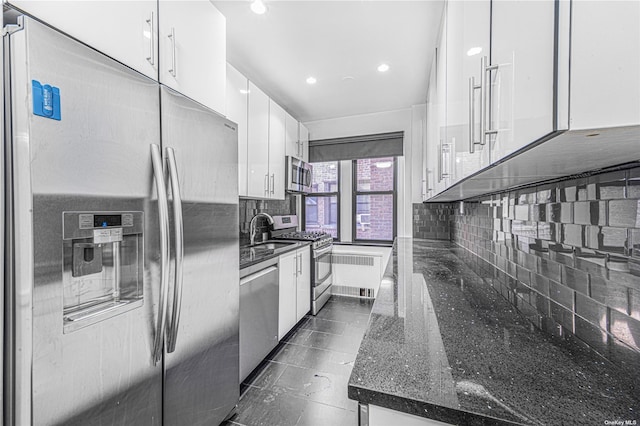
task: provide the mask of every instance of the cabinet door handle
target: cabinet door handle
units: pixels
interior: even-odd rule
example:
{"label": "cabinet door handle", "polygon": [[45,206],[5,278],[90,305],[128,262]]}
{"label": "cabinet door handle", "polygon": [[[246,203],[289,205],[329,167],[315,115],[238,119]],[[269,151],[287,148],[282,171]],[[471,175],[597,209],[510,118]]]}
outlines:
{"label": "cabinet door handle", "polygon": [[[451,144],[445,143],[441,143],[440,148],[441,148],[440,159],[440,180],[447,178],[450,178],[449,161],[450,152],[451,148]],[[446,165],[446,171],[444,170]]]}
{"label": "cabinet door handle", "polygon": [[171,34],[168,35],[168,37],[171,41],[172,45],[172,60],[171,65],[172,63],[171,69],[169,69],[169,73],[175,78],[177,74],[176,67],[176,46],[175,29],[173,26],[171,29]]}
{"label": "cabinet door handle", "polygon": [[484,145],[482,139],[476,143],[474,130],[475,126],[475,90],[480,89],[482,92],[482,85],[475,85],[475,77],[470,77],[469,82],[469,143],[469,152],[474,153],[476,144]]}
{"label": "cabinet door handle", "polygon": [[265,175],[264,187],[265,195],[268,195],[269,193],[269,176],[270,175],[266,174]]}
{"label": "cabinet door handle", "polygon": [[150,19],[147,19],[146,22],[149,26],[150,30],[150,38],[149,45],[150,49],[148,57],[146,59],[152,66],[155,65],[155,26],[154,13],[155,12],[151,11]]}
{"label": "cabinet door handle", "polygon": [[481,109],[481,145],[485,145],[487,140],[486,135],[497,134],[498,130],[491,128],[492,114],[490,106],[493,98],[488,93],[488,86],[489,80],[487,76],[493,71],[499,69],[499,65],[488,65],[486,56],[481,59],[482,78],[481,76],[481,98],[482,102]]}
{"label": "cabinet door handle", "polygon": [[272,174],[271,177],[271,194],[275,194],[275,174]]}
{"label": "cabinet door handle", "polygon": [[299,255],[300,259],[300,267],[299,274],[302,275],[303,273],[303,261],[302,254]]}

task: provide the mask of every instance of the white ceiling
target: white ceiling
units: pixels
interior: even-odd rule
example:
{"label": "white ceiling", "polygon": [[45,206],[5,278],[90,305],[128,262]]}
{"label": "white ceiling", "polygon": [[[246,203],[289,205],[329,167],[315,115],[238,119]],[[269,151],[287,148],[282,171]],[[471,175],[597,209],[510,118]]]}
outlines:
{"label": "white ceiling", "polygon": [[[430,67],[432,62],[443,4],[443,0],[383,1],[370,0],[342,1],[264,0],[268,10],[263,16],[251,13],[249,0],[212,1],[227,18],[227,58],[230,63],[300,121],[310,121],[406,108],[425,102]],[[390,70],[385,73],[378,73],[377,66],[384,62],[390,65]],[[309,75],[317,79],[316,85],[308,85],[305,81]]]}

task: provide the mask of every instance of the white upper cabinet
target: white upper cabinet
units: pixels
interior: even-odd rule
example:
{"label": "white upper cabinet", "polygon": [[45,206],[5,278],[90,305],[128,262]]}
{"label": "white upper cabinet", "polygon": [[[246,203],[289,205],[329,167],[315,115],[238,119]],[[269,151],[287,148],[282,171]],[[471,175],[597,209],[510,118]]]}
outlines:
{"label": "white upper cabinet", "polygon": [[423,192],[423,201],[428,199],[439,192],[438,181],[439,156],[438,127],[437,94],[437,84],[436,80],[437,68],[437,56],[434,56],[431,68],[427,97],[426,136],[425,141],[423,161],[424,165],[423,170],[424,191]]}
{"label": "white upper cabinet", "polygon": [[287,156],[292,156],[297,158],[301,158],[301,152],[299,140],[298,129],[298,122],[290,114],[285,112],[285,124],[286,136],[285,147]]}
{"label": "white upper cabinet", "polygon": [[[159,7],[159,79],[162,83],[225,116],[226,62],[226,19],[208,0],[191,1],[159,0]],[[111,29],[109,34],[115,31]]]}
{"label": "white upper cabinet", "polygon": [[285,164],[286,116],[287,114],[284,109],[277,104],[272,100],[270,100],[269,127],[269,179],[268,198],[284,200],[285,196]]}
{"label": "white upper cabinet", "polygon": [[572,5],[570,123],[570,129],[575,130],[640,125],[640,1],[573,1]]}
{"label": "white upper cabinet", "polygon": [[270,100],[268,96],[249,80],[248,109],[248,119],[247,170],[247,196],[253,198],[269,198],[270,189],[269,164],[269,108]]}
{"label": "white upper cabinet", "polygon": [[436,123],[437,131],[438,161],[438,174],[436,186],[438,190],[448,187],[453,182],[453,152],[454,148],[447,136],[447,99],[446,95],[447,83],[447,20],[443,19],[439,42],[436,52],[436,107],[437,119]]}
{"label": "white upper cabinet", "polygon": [[301,122],[299,125],[299,136],[301,151],[301,159],[306,162],[310,161],[309,160],[309,132],[307,128]]}
{"label": "white upper cabinet", "polygon": [[239,196],[247,196],[247,192],[248,136],[247,130],[248,126],[248,96],[249,90],[247,78],[230,65],[227,65],[226,111],[227,118],[237,124],[238,144],[238,159]]}
{"label": "white upper cabinet", "polygon": [[489,165],[489,147],[484,145],[480,136],[481,126],[481,57],[489,54],[490,44],[490,12],[491,8],[489,0],[479,0],[475,1],[456,1],[448,3],[447,8],[447,114],[447,139],[455,147],[454,174],[457,180],[464,178]]}
{"label": "white upper cabinet", "polygon": [[484,89],[489,92],[486,106],[485,137],[491,148],[491,161],[495,162],[531,143],[554,132],[554,93],[555,81],[554,68],[556,56],[554,27],[555,23],[555,2],[551,0],[539,1],[493,1],[491,11],[491,56],[483,73]]}
{"label": "white upper cabinet", "polygon": [[155,80],[158,80],[158,46],[157,29],[158,17],[156,1],[44,1],[12,0],[8,3],[28,14],[58,29],[122,63]]}

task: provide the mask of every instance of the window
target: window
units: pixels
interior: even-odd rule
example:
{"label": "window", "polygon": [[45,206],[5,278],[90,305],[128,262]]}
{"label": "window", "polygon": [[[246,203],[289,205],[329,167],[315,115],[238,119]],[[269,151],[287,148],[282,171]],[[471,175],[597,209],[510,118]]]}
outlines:
{"label": "window", "polygon": [[339,164],[336,160],[331,162],[313,163],[312,184],[312,194],[309,194],[304,197],[304,229],[307,231],[323,231],[332,235],[334,239],[339,239]]}
{"label": "window", "polygon": [[353,199],[353,241],[392,242],[396,234],[396,164],[395,157],[383,157],[381,158],[373,158],[353,160],[353,180],[354,184]]}

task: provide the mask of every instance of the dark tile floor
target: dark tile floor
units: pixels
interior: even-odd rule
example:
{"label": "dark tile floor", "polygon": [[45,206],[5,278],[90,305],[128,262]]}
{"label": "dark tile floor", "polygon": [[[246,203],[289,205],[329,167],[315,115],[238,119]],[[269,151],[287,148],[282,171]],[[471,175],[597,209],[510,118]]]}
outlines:
{"label": "dark tile floor", "polygon": [[304,426],[357,426],[357,403],[347,398],[347,386],[355,358],[367,325],[373,301],[333,296],[317,316],[307,315],[269,356],[267,361],[243,384],[237,414],[224,425],[267,426],[299,425]]}

